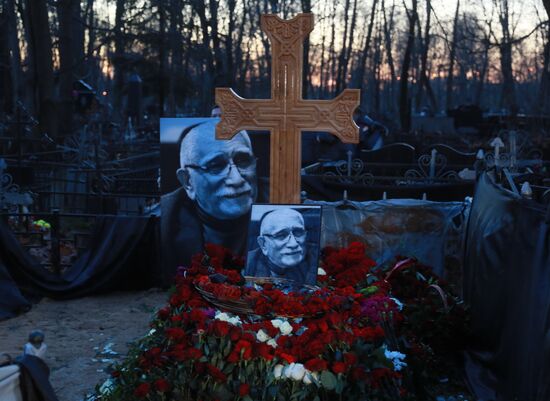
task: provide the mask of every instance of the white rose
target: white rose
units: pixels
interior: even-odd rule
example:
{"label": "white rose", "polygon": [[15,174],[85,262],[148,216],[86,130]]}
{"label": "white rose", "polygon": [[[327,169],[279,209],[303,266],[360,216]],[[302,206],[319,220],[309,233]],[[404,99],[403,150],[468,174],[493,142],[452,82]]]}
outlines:
{"label": "white rose", "polygon": [[278,345],[274,338],[273,340],[272,338],[267,341],[267,343],[268,345],[274,348],[277,348],[278,346]]}
{"label": "white rose", "polygon": [[279,319],[275,319],[271,320],[272,325],[276,328],[279,328],[284,322],[283,320]]}
{"label": "white rose", "polygon": [[303,378],[303,382],[306,384],[317,383],[319,382],[319,376],[317,372],[312,372],[306,369],[306,372]]}
{"label": "white rose", "polygon": [[326,271],[323,268],[319,267],[317,273],[319,275],[327,275]]}
{"label": "white rose", "polygon": [[282,377],[283,371],[284,366],[280,364],[277,364],[274,368],[273,374],[276,379],[280,379]]}
{"label": "white rose", "polygon": [[279,327],[279,329],[283,335],[288,335],[291,333],[293,329],[291,325],[286,321]]}
{"label": "white rose", "polygon": [[293,379],[293,380],[300,381],[302,380],[306,372],[304,365],[299,363],[289,365],[291,366],[290,372],[288,373],[289,377]]}
{"label": "white rose", "polygon": [[265,342],[271,339],[271,337],[261,329],[257,332],[256,336],[257,340],[261,342]]}

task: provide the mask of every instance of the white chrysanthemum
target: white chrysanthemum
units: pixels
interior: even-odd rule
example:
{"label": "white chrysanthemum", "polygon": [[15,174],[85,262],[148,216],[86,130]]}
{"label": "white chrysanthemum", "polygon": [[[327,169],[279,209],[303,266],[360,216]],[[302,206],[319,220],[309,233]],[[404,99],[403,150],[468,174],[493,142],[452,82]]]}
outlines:
{"label": "white chrysanthemum", "polygon": [[272,338],[267,341],[267,343],[268,345],[274,348],[277,348],[278,345],[276,341],[274,341],[276,340]]}
{"label": "white chrysanthemum", "polygon": [[272,325],[276,328],[278,328],[285,322],[281,319],[274,319],[272,320],[271,321]]}
{"label": "white chrysanthemum", "polygon": [[261,329],[257,332],[256,336],[257,340],[261,342],[266,342],[271,339],[271,337]]}
{"label": "white chrysanthemum", "polygon": [[291,325],[286,321],[280,326],[279,325],[279,329],[283,335],[289,335],[292,331],[293,329]]}
{"label": "white chrysanthemum", "polygon": [[219,320],[224,321],[231,324],[236,326],[241,325],[242,322],[238,316],[231,316],[228,314],[224,312],[218,312],[220,311],[216,312],[215,319]]}
{"label": "white chrysanthemum", "polygon": [[317,273],[319,275],[327,275],[326,271],[321,267],[319,267]]}

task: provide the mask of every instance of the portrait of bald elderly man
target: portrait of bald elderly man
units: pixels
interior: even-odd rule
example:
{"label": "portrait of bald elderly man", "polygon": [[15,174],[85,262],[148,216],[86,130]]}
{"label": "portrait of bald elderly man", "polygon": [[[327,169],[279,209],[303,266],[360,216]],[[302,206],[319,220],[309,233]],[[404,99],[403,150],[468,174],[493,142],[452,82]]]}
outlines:
{"label": "portrait of bald elderly man", "polygon": [[181,140],[179,156],[179,167],[176,172],[178,181],[181,187],[161,197],[161,228],[163,281],[167,283],[172,279],[178,266],[189,266],[192,256],[203,251],[205,243],[214,243],[230,249],[237,254],[246,255],[246,233],[252,204],[256,199],[257,192],[256,161],[248,134],[244,131],[239,132],[230,140],[215,140],[215,128],[220,119],[213,119],[191,128]]}
{"label": "portrait of bald elderly man", "polygon": [[[281,278],[291,280],[300,285],[304,284],[315,285],[317,278],[321,213],[321,206],[259,205],[254,205],[249,235],[255,232],[255,250],[254,246],[254,240],[249,239],[249,250],[246,267],[244,272],[245,276]],[[262,215],[259,220],[254,221],[258,215]],[[260,212],[256,208],[262,208],[265,212]]]}

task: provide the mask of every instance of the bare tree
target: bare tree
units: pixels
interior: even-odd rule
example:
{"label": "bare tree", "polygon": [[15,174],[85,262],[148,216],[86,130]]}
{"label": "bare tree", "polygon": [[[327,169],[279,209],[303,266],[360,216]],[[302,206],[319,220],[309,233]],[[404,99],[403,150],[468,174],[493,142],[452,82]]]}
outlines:
{"label": "bare tree", "polygon": [[401,129],[407,132],[410,128],[410,119],[411,115],[410,104],[410,100],[408,92],[409,71],[411,63],[415,37],[415,31],[416,21],[418,17],[417,10],[417,0],[412,0],[412,4],[411,9],[408,9],[405,4],[404,4],[409,24],[407,41],[402,63],[400,79],[399,109]]}
{"label": "bare tree", "polygon": [[82,22],[80,0],[59,0],[56,5],[59,22],[59,48],[60,64],[58,73],[59,79],[59,101],[58,105],[59,115],[59,129],[61,135],[70,135],[72,131],[73,111],[73,101],[72,94],[73,84],[75,80],[81,78],[83,74],[84,56],[84,25]]}
{"label": "bare tree", "polygon": [[431,0],[426,0],[426,19],[425,21],[423,39],[419,29],[419,38],[421,43],[420,64],[420,69],[419,73],[420,77],[420,87],[417,93],[416,104],[416,108],[419,109],[421,105],[423,89],[426,91],[431,109],[433,111],[437,110],[437,104],[428,74],[428,55],[430,48],[431,32],[430,34],[431,22],[431,15],[432,11]]}
{"label": "bare tree", "polygon": [[447,74],[446,87],[446,100],[445,105],[447,110],[453,109],[453,87],[454,71],[456,55],[457,43],[458,30],[459,18],[460,0],[457,0],[457,5],[455,10],[455,14],[453,22],[453,30],[452,39],[450,44],[449,55],[449,66]]}
{"label": "bare tree", "polygon": [[376,7],[378,3],[378,0],[373,0],[369,17],[369,21],[366,35],[364,40],[363,49],[361,53],[360,59],[358,67],[357,80],[356,84],[363,92],[364,88],[364,80],[368,55],[371,47],[371,40],[374,24],[376,13]]}
{"label": "bare tree", "polygon": [[42,132],[46,132],[53,137],[57,137],[56,102],[54,96],[54,83],[52,49],[52,44],[49,26],[47,3],[42,0],[26,0],[25,5],[25,10],[28,19],[29,37],[29,57],[32,57],[33,63],[32,79],[34,88],[35,109],[38,113],[39,128]]}
{"label": "bare tree", "polygon": [[543,0],[543,4],[548,18],[546,28],[546,42],[544,46],[543,61],[543,66],[541,76],[540,86],[537,105],[538,111],[549,114],[550,112],[550,0]]}

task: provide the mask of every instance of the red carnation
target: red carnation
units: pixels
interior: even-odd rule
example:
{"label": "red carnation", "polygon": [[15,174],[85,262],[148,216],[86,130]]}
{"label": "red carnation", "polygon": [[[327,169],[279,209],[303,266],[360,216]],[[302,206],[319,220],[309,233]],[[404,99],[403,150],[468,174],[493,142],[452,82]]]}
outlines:
{"label": "red carnation", "polygon": [[250,385],[246,383],[241,383],[239,387],[239,396],[242,397],[246,396],[250,391]]}
{"label": "red carnation", "polygon": [[358,360],[356,355],[352,353],[344,353],[343,357],[346,364],[352,366],[356,365]]}
{"label": "red carnation", "polygon": [[149,383],[142,383],[135,389],[134,394],[135,396],[139,398],[145,398],[148,394],[150,391],[151,386],[150,385]]}
{"label": "red carnation", "polygon": [[291,363],[296,362],[296,358],[293,356],[289,354],[282,352],[277,352],[277,356],[285,361],[290,364]]}
{"label": "red carnation", "polygon": [[347,365],[343,362],[333,362],[332,367],[333,372],[337,374],[342,373],[344,373],[347,369]]}
{"label": "red carnation", "polygon": [[311,371],[319,371],[326,370],[328,366],[327,362],[323,360],[318,358],[315,358],[310,360],[305,363],[305,368]]}
{"label": "red carnation", "polygon": [[208,375],[209,373],[216,381],[221,382],[226,382],[227,378],[227,377],[221,370],[214,366],[210,364],[207,364]]}
{"label": "red carnation", "polygon": [[154,383],[154,386],[157,391],[162,393],[167,392],[170,390],[170,384],[166,379],[160,378],[161,379],[157,379]]}
{"label": "red carnation", "polygon": [[265,343],[255,343],[254,349],[254,353],[256,357],[260,357],[266,360],[271,361],[274,357],[273,353],[272,353],[274,349],[270,346]]}

